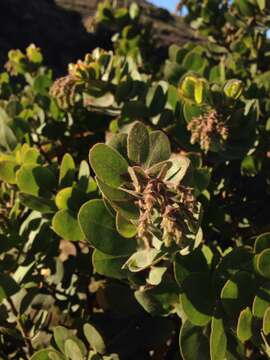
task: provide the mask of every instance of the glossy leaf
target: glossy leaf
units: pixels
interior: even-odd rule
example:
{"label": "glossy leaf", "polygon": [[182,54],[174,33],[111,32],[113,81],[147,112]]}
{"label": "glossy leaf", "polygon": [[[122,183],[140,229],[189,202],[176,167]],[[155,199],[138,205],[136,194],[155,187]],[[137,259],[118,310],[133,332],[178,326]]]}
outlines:
{"label": "glossy leaf", "polygon": [[7,160],[0,160],[0,180],[4,181],[11,184],[15,184],[16,182],[16,170],[18,166],[18,165],[15,161]]}
{"label": "glossy leaf", "polygon": [[77,218],[75,214],[69,210],[65,209],[62,209],[57,212],[53,218],[52,222],[53,230],[62,238],[66,240],[75,241],[79,241],[84,239],[84,235],[79,225]]}
{"label": "glossy leaf", "polygon": [[190,322],[197,326],[205,326],[211,319],[213,313],[214,307],[214,301],[211,284],[211,280],[208,273],[205,274],[201,273],[194,273],[186,277],[183,284],[183,292],[180,296],[182,306],[185,314]]}
{"label": "glossy leaf", "polygon": [[263,285],[257,290],[256,295],[253,301],[252,312],[254,316],[260,319],[262,319],[264,315],[265,312],[270,305],[270,283],[266,283]]}
{"label": "glossy leaf", "polygon": [[88,323],[83,326],[83,330],[86,338],[90,345],[96,352],[100,354],[104,354],[106,351],[106,347],[103,339],[100,333],[99,332],[92,324]]}
{"label": "glossy leaf", "polygon": [[269,265],[270,261],[270,249],[265,249],[258,255],[257,262],[257,267],[261,275],[269,279],[270,279],[270,269]]}
{"label": "glossy leaf", "polygon": [[169,159],[171,154],[171,148],[170,143],[167,137],[163,132],[159,131],[153,131],[150,135],[150,144],[149,155],[146,162],[146,167],[148,168],[160,162],[161,162],[165,161]]}
{"label": "glossy leaf", "polygon": [[56,208],[53,201],[49,199],[21,192],[19,194],[19,199],[22,204],[27,207],[33,210],[35,210],[43,214],[48,214],[56,212]]}
{"label": "glossy leaf", "polygon": [[124,177],[127,173],[128,165],[127,161],[115,150],[107,145],[103,144],[96,144],[90,151],[89,155],[90,163],[98,178],[106,184],[112,187],[117,187],[121,185],[124,181]]}
{"label": "glossy leaf", "polygon": [[60,166],[59,183],[61,187],[66,187],[71,186],[75,178],[75,164],[73,159],[71,155],[67,153],[68,154],[65,154],[63,158]]}
{"label": "glossy leaf", "polygon": [[241,311],[241,312],[238,319],[237,328],[237,337],[241,340],[239,341],[244,342],[248,340],[252,337],[253,333],[252,329],[253,323],[253,318],[252,313],[249,307],[248,307]]}
{"label": "glossy leaf", "polygon": [[194,325],[190,322],[187,319],[181,327],[179,343],[180,341],[180,348],[181,354],[184,360],[196,360],[200,359],[205,360],[210,360],[209,345],[208,340],[204,334],[202,328]]}
{"label": "glossy leaf", "polygon": [[98,274],[106,276],[110,278],[121,279],[127,278],[126,277],[126,270],[122,268],[124,264],[127,260],[127,256],[114,256],[102,253],[102,252],[96,249],[95,249],[93,253],[92,260],[94,268],[94,269]]}
{"label": "glossy leaf", "polygon": [[215,360],[224,359],[226,354],[227,346],[227,337],[225,331],[223,319],[218,317],[214,316],[211,321],[211,325],[210,344],[210,354],[211,360]]}
{"label": "glossy leaf", "polygon": [[143,165],[147,159],[149,155],[149,151],[150,143],[148,131],[144,124],[140,122],[136,122],[132,127],[128,135],[127,144],[128,154],[129,160],[138,165]]}
{"label": "glossy leaf", "polygon": [[132,238],[136,235],[137,231],[137,227],[128,220],[123,217],[120,213],[117,213],[116,220],[116,227],[119,234],[125,238]]}
{"label": "glossy leaf", "polygon": [[269,335],[270,333],[270,308],[269,306],[265,312],[263,319],[263,331],[265,335]]}
{"label": "glossy leaf", "polygon": [[106,254],[113,255],[129,255],[134,249],[135,243],[130,239],[125,239],[119,235],[116,229],[115,225],[115,221],[113,217],[109,214],[102,200],[90,200],[82,206],[79,212],[78,217],[81,228],[86,238],[90,244],[102,252]]}

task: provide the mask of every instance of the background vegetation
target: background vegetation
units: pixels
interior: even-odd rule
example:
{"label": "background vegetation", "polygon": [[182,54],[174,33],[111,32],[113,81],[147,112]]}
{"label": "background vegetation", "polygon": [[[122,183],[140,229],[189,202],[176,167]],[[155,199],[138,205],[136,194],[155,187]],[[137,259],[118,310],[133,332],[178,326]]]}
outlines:
{"label": "background vegetation", "polygon": [[268,94],[270,89],[270,48],[267,33],[270,23],[270,6],[264,0],[206,1],[185,0],[179,4],[179,11],[185,6],[185,21],[203,36],[201,43],[170,46],[167,61],[160,61],[154,29],[140,23],[140,8],[134,3],[127,7],[116,7],[108,1],[99,4],[94,26],[112,32],[113,52],[98,48],[68,67],[66,75],[56,79],[52,71],[44,66],[42,51],[32,43],[25,51],[11,50],[0,78],[0,356],[4,359],[54,360],[107,359],[174,359],[197,360],[269,359],[270,355],[270,233],[269,213],[270,103]]}

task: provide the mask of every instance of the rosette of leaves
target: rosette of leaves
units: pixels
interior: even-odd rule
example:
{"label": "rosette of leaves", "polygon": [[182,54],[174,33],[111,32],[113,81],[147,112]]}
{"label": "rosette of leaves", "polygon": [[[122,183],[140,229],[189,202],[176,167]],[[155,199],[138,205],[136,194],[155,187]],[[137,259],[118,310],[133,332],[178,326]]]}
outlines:
{"label": "rosette of leaves", "polygon": [[86,54],[84,61],[80,60],[75,64],[69,64],[68,75],[56,80],[51,88],[50,93],[53,98],[55,98],[59,106],[64,109],[73,107],[76,103],[81,102],[81,105],[90,110],[100,111],[106,113],[114,115],[120,113],[115,101],[114,93],[116,90],[116,85],[132,71],[136,71],[137,67],[135,62],[124,57],[116,55],[111,51],[106,51],[100,48],[96,48],[91,54]]}
{"label": "rosette of leaves", "polygon": [[[200,206],[191,189],[184,182],[186,172],[189,166],[189,160],[181,155],[172,157],[169,140],[162,131],[150,131],[142,122],[135,122],[131,127],[128,134],[122,133],[118,134],[107,144],[97,144],[89,151],[90,163],[96,175],[96,181],[104,200],[92,200],[83,205],[79,212],[79,222],[87,240],[95,249],[93,260],[96,270],[104,273],[110,276],[109,268],[114,266],[114,276],[118,277],[125,276],[121,271],[121,267],[135,273],[152,268],[157,264],[165,263],[177,251],[186,249],[188,251],[195,247],[195,239],[200,226]],[[167,266],[155,274],[161,278],[155,281],[159,284]],[[105,261],[110,265],[105,269]],[[103,267],[99,264],[104,259]]]}
{"label": "rosette of leaves", "polygon": [[[243,82],[237,79],[232,79],[226,82],[222,85],[215,83],[210,83],[196,73],[188,73],[182,77],[179,83],[178,88],[179,97],[183,105],[183,116],[187,124],[185,130],[190,138],[189,142],[199,148],[206,153],[209,151],[215,154],[215,158],[229,159],[242,158],[254,145],[255,141],[256,111],[252,106],[248,107],[247,101],[242,95],[244,86]],[[186,145],[190,148],[190,143]]]}
{"label": "rosette of leaves", "polygon": [[8,54],[8,61],[6,64],[6,68],[11,75],[25,74],[26,72],[31,73],[36,72],[39,68],[43,60],[43,57],[40,48],[36,47],[35,44],[32,44],[27,47],[25,55],[21,50],[10,50]]}

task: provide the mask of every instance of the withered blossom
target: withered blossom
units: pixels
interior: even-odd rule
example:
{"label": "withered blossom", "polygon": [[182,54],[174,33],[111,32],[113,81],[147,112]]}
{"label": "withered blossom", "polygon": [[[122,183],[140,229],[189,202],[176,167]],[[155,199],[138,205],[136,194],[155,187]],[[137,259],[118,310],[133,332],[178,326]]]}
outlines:
{"label": "withered blossom", "polygon": [[208,152],[213,144],[216,142],[223,146],[228,137],[228,129],[225,123],[217,112],[216,110],[211,110],[205,114],[193,118],[188,125],[187,128],[191,133],[191,144],[199,143],[202,150]]}
{"label": "withered blossom", "polygon": [[144,176],[141,176],[143,170],[140,168],[140,172],[132,171],[132,177],[133,185],[138,197],[137,203],[140,213],[137,237],[144,242],[146,248],[152,247],[153,232],[157,231],[161,233],[161,239],[166,247],[170,246],[174,243],[181,247],[186,236],[192,232],[192,228],[196,227],[197,220],[196,216],[199,211],[199,205],[194,196],[191,188],[184,187],[183,185],[177,185],[165,180],[163,176],[153,178],[145,172]]}
{"label": "withered blossom", "polygon": [[50,90],[50,95],[55,98],[60,108],[67,108],[74,105],[75,104],[76,92],[77,84],[76,80],[73,76],[69,75],[66,76],[58,79],[53,83],[53,84]]}

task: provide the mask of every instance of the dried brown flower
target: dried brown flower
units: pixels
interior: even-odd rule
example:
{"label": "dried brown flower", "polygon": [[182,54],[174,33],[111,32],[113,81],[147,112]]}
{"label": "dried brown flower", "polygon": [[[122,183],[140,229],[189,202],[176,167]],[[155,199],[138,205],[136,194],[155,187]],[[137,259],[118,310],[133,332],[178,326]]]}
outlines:
{"label": "dried brown flower", "polygon": [[[145,245],[148,249],[151,245],[153,234],[158,233],[165,246],[168,247],[175,243],[180,246],[184,245],[184,239],[193,232],[192,228],[196,227],[197,221],[197,217],[199,210],[199,205],[194,196],[191,188],[187,188],[181,185],[176,185],[164,180],[162,177],[151,178],[146,172],[145,176],[141,177],[135,181],[134,188],[138,192],[137,197],[139,198],[137,202],[140,212],[138,228],[138,237]],[[135,179],[133,175],[133,184]],[[140,187],[137,186],[140,181]],[[141,174],[142,169],[139,170]]]}
{"label": "dried brown flower", "polygon": [[199,143],[201,148],[207,152],[208,152],[211,146],[214,142],[218,142],[222,146],[223,146],[228,136],[228,129],[224,121],[222,121],[221,117],[216,110],[212,110],[207,113],[193,118],[186,128],[192,133],[191,138],[191,144]]}
{"label": "dried brown flower", "polygon": [[60,108],[67,108],[74,105],[75,104],[76,94],[76,90],[77,86],[76,79],[70,75],[67,76],[63,77],[62,77],[56,80],[53,84],[50,90],[50,95],[55,98]]}

